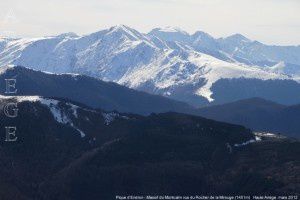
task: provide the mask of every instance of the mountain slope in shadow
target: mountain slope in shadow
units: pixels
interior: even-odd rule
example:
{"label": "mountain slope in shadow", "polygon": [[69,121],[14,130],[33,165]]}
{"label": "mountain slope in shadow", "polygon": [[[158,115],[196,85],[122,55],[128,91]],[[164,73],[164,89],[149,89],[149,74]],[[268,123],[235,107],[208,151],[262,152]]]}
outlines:
{"label": "mountain slope in shadow", "polygon": [[[233,158],[231,153],[235,150],[235,144],[242,144],[255,140],[255,136],[247,129],[241,126],[218,122],[195,116],[176,113],[153,114],[146,117],[137,115],[97,110],[61,99],[52,99],[35,96],[0,97],[0,114],[1,124],[8,126],[16,126],[18,140],[14,142],[6,142],[0,139],[0,194],[2,199],[110,199],[117,194],[150,193],[154,192],[165,193],[173,193],[186,191],[193,194],[201,187],[203,191],[216,182],[208,182],[209,176],[199,183],[200,178],[208,169],[213,173],[218,171],[220,167],[229,167]],[[3,112],[3,106],[13,102],[18,103],[19,115],[15,118],[7,118]],[[187,181],[195,172],[199,172],[198,177],[183,185],[180,191],[178,191],[178,184]],[[5,127],[0,129],[0,138],[5,138]],[[180,179],[173,179],[179,175]],[[190,188],[191,184],[196,186]],[[229,144],[232,149],[228,149]],[[166,181],[161,182],[162,178]]]}
{"label": "mountain slope in shadow", "polygon": [[147,115],[145,114],[166,112],[170,111],[188,113],[192,112],[193,108],[187,104],[160,96],[137,91],[119,85],[111,82],[106,82],[86,76],[70,74],[52,74],[38,71],[18,66],[14,67],[2,68],[0,75],[0,94],[5,94],[6,87],[5,80],[6,79],[16,78],[17,82],[16,86],[18,90],[17,95],[36,95],[48,97],[53,97],[70,99],[70,100],[82,103],[91,107],[106,110],[117,110],[120,112],[127,112]]}
{"label": "mountain slope in shadow", "polygon": [[[115,199],[115,195],[197,195],[268,194],[299,194],[299,161],[300,145],[298,141],[274,136],[254,135],[250,130],[238,125],[228,124],[190,115],[175,113],[153,114],[149,116],[144,116],[97,110],[61,99],[52,99],[34,96],[10,97],[0,97],[0,114],[1,124],[16,126],[18,139],[15,143],[0,142],[0,199],[41,199],[45,200],[56,199]],[[10,102],[18,102],[19,116],[15,118],[7,118],[2,111],[4,105]],[[0,137],[5,139],[5,128],[0,130]]]}
{"label": "mountain slope in shadow", "polygon": [[271,132],[280,133],[290,136],[295,137],[300,137],[300,126],[299,122],[300,118],[300,105],[288,106],[283,105],[270,101],[259,98],[251,98],[226,104],[208,107],[199,109],[197,113],[201,116],[212,119],[231,123],[243,125],[254,130]]}

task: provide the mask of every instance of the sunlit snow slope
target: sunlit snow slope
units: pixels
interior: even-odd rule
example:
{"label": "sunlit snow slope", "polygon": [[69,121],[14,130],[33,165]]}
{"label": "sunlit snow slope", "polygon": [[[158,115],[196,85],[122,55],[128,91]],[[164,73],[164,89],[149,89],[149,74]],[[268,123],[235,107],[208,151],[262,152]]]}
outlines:
{"label": "sunlit snow slope", "polygon": [[[243,44],[247,44],[251,41],[238,35],[223,39],[215,39],[204,32],[196,32],[194,36],[175,28],[155,29],[148,34],[143,34],[126,26],[120,25],[85,36],[78,36],[72,33],[49,37],[30,39],[14,39],[4,38],[0,39],[0,66],[4,66],[9,64],[20,65],[34,69],[56,73],[79,73],[118,83],[132,88],[163,95],[198,105],[214,101],[212,86],[220,80],[242,78],[264,80],[289,80],[293,78],[283,71],[271,66],[263,67],[253,62],[250,67],[235,56],[231,51],[232,46],[236,46],[235,50],[240,52]],[[181,94],[187,98],[181,98]]]}

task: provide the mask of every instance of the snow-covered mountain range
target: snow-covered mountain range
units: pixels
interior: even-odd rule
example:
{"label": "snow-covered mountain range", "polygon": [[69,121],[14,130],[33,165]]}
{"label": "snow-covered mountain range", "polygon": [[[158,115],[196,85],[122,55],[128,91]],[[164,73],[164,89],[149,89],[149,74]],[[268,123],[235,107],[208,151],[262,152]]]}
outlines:
{"label": "snow-covered mountain range", "polygon": [[38,70],[56,73],[79,73],[99,78],[106,81],[112,81],[132,88],[181,100],[199,106],[216,100],[214,88],[219,81],[236,79],[241,80],[261,81],[272,80],[285,80],[292,81],[300,79],[294,77],[300,76],[300,46],[292,46],[286,47],[265,45],[256,41],[252,41],[238,34],[225,38],[216,39],[202,31],[191,35],[179,29],[169,28],[156,28],[146,35],[126,26],[121,25],[84,36],[79,36],[73,33],[68,33],[56,36],[37,38],[23,38],[19,39],[5,38],[0,38],[0,66],[10,65],[20,65]]}

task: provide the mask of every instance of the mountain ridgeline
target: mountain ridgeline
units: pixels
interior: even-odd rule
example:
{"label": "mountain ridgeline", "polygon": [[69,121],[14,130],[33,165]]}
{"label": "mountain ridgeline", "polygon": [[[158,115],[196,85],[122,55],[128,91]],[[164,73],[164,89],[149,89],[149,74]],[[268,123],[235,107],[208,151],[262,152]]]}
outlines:
{"label": "mountain ridgeline", "polygon": [[299,122],[300,118],[300,105],[285,106],[277,103],[259,98],[252,98],[250,99],[242,100],[226,104],[202,108],[198,110],[197,114],[201,116],[220,121],[242,125],[257,131],[263,131],[277,133],[293,137],[300,138],[300,126]]}
{"label": "mountain ridgeline", "polygon": [[[148,34],[144,34],[124,25],[120,25],[83,36],[78,36],[74,34],[64,34],[57,36],[38,38],[23,38],[19,39],[5,38],[0,39],[0,66],[13,65],[23,66],[37,70],[55,73],[76,73],[91,76],[106,81],[111,81],[135,89],[164,96],[185,102],[198,107],[214,104],[224,103],[254,97],[259,97],[285,104],[294,104],[299,103],[300,51],[300,46],[268,46],[238,34],[225,38],[216,39],[203,32],[197,32],[192,35],[178,29],[155,29]],[[276,89],[275,93],[269,93]]]}
{"label": "mountain ridgeline", "polygon": [[[0,104],[1,111],[0,115],[2,124],[18,126],[17,133],[18,139],[14,144],[1,141],[0,158],[0,195],[2,199],[47,199],[114,199],[116,195],[131,195],[137,193],[141,195],[167,194],[172,195],[223,194],[298,194],[300,188],[297,184],[299,156],[299,142],[288,139],[262,137],[258,138],[248,129],[241,126],[218,122],[194,116],[175,113],[153,114],[146,117],[137,115],[114,112],[105,112],[60,99],[52,99],[35,96],[1,97]],[[18,102],[19,115],[15,118],[6,118],[2,111],[4,105],[9,102]],[[0,133],[1,138],[5,138],[5,130],[1,128]]]}
{"label": "mountain ridgeline", "polygon": [[[215,100],[213,104],[222,104],[215,106],[205,107],[198,109],[187,104],[164,97],[137,91],[119,85],[115,83],[102,81],[97,79],[82,75],[66,74],[53,74],[41,72],[22,67],[9,67],[0,71],[0,94],[5,95],[5,79],[16,78],[17,81],[16,86],[18,90],[17,95],[35,95],[47,97],[53,97],[66,99],[86,105],[93,108],[104,110],[146,115],[153,113],[174,112],[185,113],[205,117],[211,119],[242,125],[257,131],[268,131],[294,137],[299,137],[300,130],[299,119],[300,113],[297,104],[290,106],[283,105],[259,98],[250,98],[265,91],[264,96],[268,99],[276,99],[278,103],[285,99],[287,104],[292,104],[296,102],[300,102],[297,98],[293,98],[293,95],[300,96],[285,89],[286,84],[293,85],[294,83],[282,80],[274,81],[270,80],[264,82],[265,87],[259,86],[259,81],[255,80],[252,82],[241,79],[228,81],[224,80],[220,80],[221,84],[217,84],[213,87],[220,92],[215,93],[222,96],[221,100]],[[238,99],[238,96],[248,99],[226,104],[221,103]],[[278,94],[277,91],[282,91],[283,96]],[[231,88],[229,92],[224,88]],[[217,95],[212,95],[218,99]],[[180,98],[184,97],[183,94]]]}
{"label": "mountain ridgeline", "polygon": [[[237,61],[249,65],[256,65],[267,68],[271,67],[270,69],[291,75],[295,75],[300,73],[300,61],[299,57],[300,53],[300,46],[285,46],[267,45],[258,41],[254,41],[240,34],[236,34],[223,38],[215,38],[208,34],[202,31],[198,31],[191,35],[186,32],[179,29],[169,28],[166,29],[162,28],[156,28],[147,35],[155,36],[165,41],[174,42],[178,42],[190,46],[196,50],[226,61]],[[281,63],[281,66],[276,64]]]}
{"label": "mountain ridgeline", "polygon": [[38,95],[48,97],[64,98],[84,104],[94,108],[102,109],[108,111],[116,110],[120,112],[124,112],[142,114],[149,114],[153,112],[166,112],[170,111],[188,113],[192,112],[192,107],[184,103],[180,102],[156,95],[153,95],[127,88],[111,82],[105,82],[97,79],[82,75],[62,74],[61,75],[41,72],[26,68],[17,66],[15,67],[10,67],[0,70],[0,94],[5,94],[6,86],[5,79],[15,78],[17,82],[16,85],[18,91],[16,95]]}

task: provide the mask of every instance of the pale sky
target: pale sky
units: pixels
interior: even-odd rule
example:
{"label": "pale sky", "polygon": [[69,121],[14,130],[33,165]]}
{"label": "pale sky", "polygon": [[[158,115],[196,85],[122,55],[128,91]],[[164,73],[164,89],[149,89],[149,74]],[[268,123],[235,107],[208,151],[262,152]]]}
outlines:
{"label": "pale sky", "polygon": [[178,27],[190,33],[200,30],[208,33],[215,37],[224,37],[236,33],[240,33],[253,40],[257,40],[268,44],[287,45],[300,45],[300,0],[0,0],[0,36],[36,37],[39,36],[54,35],[66,32],[74,32],[78,34],[85,34],[94,32],[119,24],[123,24],[131,27],[143,32],[147,32],[156,27],[160,27],[171,26]]}

